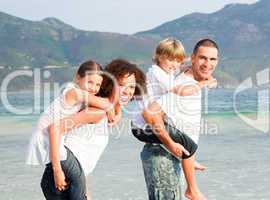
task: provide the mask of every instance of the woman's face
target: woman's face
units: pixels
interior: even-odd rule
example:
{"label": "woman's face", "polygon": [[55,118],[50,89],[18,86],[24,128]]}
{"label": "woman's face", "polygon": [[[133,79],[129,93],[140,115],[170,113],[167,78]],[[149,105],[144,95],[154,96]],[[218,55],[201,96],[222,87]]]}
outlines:
{"label": "woman's face", "polygon": [[134,74],[128,75],[130,74],[127,74],[118,80],[119,88],[119,101],[120,105],[127,105],[128,103],[132,98],[134,94],[136,86],[136,79]]}

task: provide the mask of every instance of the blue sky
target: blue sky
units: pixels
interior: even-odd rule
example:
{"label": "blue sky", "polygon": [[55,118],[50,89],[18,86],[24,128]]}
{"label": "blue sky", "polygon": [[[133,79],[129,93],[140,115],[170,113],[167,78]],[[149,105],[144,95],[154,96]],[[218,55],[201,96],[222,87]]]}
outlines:
{"label": "blue sky", "polygon": [[0,10],[7,13],[23,18],[31,20],[40,20],[49,17],[55,17],[77,28],[85,30],[94,31],[92,30],[111,32],[125,33],[129,34],[153,28],[161,24],[193,12],[197,12],[210,13],[218,10],[230,3],[253,3],[259,0],[193,0],[186,1],[176,0],[104,0],[28,0],[24,1],[18,0],[0,0]]}

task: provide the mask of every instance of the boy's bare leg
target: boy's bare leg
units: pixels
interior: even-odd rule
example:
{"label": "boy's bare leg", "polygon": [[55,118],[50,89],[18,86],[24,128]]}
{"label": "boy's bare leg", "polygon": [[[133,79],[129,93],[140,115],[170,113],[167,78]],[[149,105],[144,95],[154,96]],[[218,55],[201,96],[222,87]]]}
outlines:
{"label": "boy's bare leg", "polygon": [[187,188],[185,194],[186,198],[190,199],[191,200],[206,200],[206,199],[202,193],[200,192],[196,182],[195,171],[195,155],[194,155],[190,157],[190,158],[182,160],[182,166],[187,184]]}
{"label": "boy's bare leg", "polygon": [[195,162],[195,170],[197,170],[204,171],[206,168],[206,166],[196,161]]}

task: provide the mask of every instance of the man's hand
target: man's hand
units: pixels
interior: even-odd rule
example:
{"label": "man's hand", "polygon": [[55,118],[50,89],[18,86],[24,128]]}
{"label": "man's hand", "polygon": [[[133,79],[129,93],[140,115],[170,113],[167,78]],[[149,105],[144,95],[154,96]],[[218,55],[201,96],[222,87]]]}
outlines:
{"label": "man's hand", "polygon": [[182,146],[182,145],[178,143],[173,142],[171,143],[167,146],[168,149],[172,154],[178,158],[181,158],[183,155],[184,154],[188,156],[191,154]]}
{"label": "man's hand", "polygon": [[208,81],[207,79],[207,87],[210,89],[216,88],[217,86],[217,80],[215,78],[211,77],[211,79],[210,77]]}

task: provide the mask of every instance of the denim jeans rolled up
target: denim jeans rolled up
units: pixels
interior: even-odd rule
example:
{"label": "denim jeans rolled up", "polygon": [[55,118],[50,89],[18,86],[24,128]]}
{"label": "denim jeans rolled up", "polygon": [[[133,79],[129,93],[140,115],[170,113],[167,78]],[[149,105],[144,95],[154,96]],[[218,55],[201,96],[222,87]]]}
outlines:
{"label": "denim jeans rolled up", "polygon": [[164,149],[161,145],[148,143],[149,144],[145,144],[141,153],[141,158],[145,179],[146,184],[148,193],[148,200],[181,200],[181,169],[179,160],[172,155]]}

